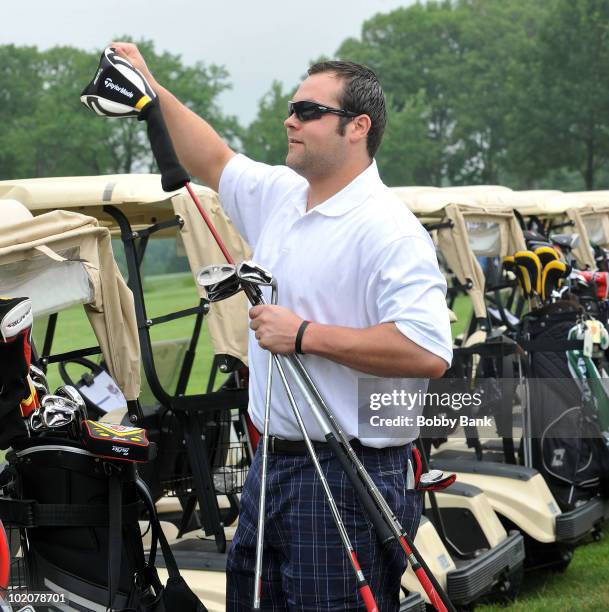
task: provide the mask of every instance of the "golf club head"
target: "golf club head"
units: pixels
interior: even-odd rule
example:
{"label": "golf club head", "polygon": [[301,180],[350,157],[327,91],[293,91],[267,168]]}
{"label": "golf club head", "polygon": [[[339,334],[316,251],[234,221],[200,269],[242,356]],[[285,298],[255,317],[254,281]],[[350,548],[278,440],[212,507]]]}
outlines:
{"label": "golf club head", "polygon": [[16,298],[0,298],[0,337],[5,342],[10,341],[24,331],[32,327],[33,321],[33,316],[31,299],[26,297],[18,297]]}
{"label": "golf club head", "polygon": [[271,272],[262,267],[251,260],[245,260],[236,265],[236,274],[240,281],[258,285],[270,286],[273,280],[273,276]]}
{"label": "golf club head", "polygon": [[34,386],[41,397],[49,393],[48,382],[45,373],[41,369],[34,365],[30,363],[30,378]]}
{"label": "golf club head", "polygon": [[236,274],[249,299],[252,304],[260,304],[265,302],[260,286],[272,286],[272,291],[271,304],[277,304],[277,283],[271,272],[251,260],[247,260],[238,264],[236,268]]}
{"label": "golf club head", "polygon": [[67,426],[74,422],[80,412],[78,405],[65,397],[57,395],[47,395],[42,401],[40,410],[44,426],[48,429],[53,429]]}
{"label": "golf club head", "polygon": [[241,291],[241,286],[238,278],[236,274],[235,266],[231,264],[211,264],[201,269],[197,275],[197,284],[205,289],[210,302],[216,302],[230,297]]}
{"label": "golf club head", "polygon": [[29,427],[32,432],[37,432],[45,428],[45,424],[43,420],[41,410],[37,409],[30,415],[29,422]]}
{"label": "golf club head", "polygon": [[87,418],[87,413],[86,406],[85,402],[83,398],[76,388],[70,385],[63,385],[65,386],[58,387],[55,392],[55,395],[66,398],[72,402],[76,405],[78,410],[80,411],[84,418]]}
{"label": "golf club head", "polygon": [[101,54],[99,66],[93,79],[82,92],[80,99],[85,106],[100,116],[113,117],[136,117],[155,99],[156,95],[143,75],[126,60],[119,55],[114,48],[108,47]]}
{"label": "golf club head", "polygon": [[48,389],[45,385],[38,381],[33,380],[30,376],[30,380],[40,400],[48,394]]}
{"label": "golf club head", "polygon": [[537,254],[532,251],[519,251],[514,254],[514,261],[520,268],[522,270],[525,277],[528,275],[530,289],[530,293],[534,292],[541,295],[541,275],[542,269],[541,262]]}
{"label": "golf club head", "polygon": [[451,474],[446,477],[441,470],[435,469],[431,469],[429,472],[421,474],[417,488],[418,490],[425,491],[439,491],[445,489],[455,482],[456,478],[456,474]]}

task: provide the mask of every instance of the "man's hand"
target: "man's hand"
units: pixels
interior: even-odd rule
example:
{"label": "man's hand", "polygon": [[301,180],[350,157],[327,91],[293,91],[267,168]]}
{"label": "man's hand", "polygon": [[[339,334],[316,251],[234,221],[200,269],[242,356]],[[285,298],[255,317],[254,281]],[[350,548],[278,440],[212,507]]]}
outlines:
{"label": "man's hand", "polygon": [[135,44],[128,42],[123,42],[117,41],[110,44],[111,47],[115,48],[118,54],[129,62],[138,70],[142,73],[152,87],[155,82],[155,80],[138,48]]}
{"label": "man's hand", "polygon": [[287,308],[275,305],[262,305],[253,307],[249,311],[250,321],[250,328],[255,331],[255,336],[261,348],[266,349],[276,354],[284,354],[295,353],[295,340],[298,329],[303,320]]}

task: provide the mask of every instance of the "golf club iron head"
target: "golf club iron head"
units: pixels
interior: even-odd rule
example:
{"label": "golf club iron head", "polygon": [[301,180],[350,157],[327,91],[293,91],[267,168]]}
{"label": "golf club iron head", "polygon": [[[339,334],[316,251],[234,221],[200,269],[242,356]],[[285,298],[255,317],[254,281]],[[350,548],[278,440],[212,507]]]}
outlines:
{"label": "golf club iron head", "polygon": [[243,288],[248,288],[246,292],[252,303],[264,303],[262,292],[260,286],[272,286],[272,291],[271,304],[277,304],[277,284],[271,272],[258,264],[251,260],[245,260],[237,265],[236,270],[236,274]]}
{"label": "golf club iron head", "polygon": [[83,104],[91,110],[101,116],[114,117],[129,117],[138,116],[144,108],[154,100],[156,96],[143,74],[118,54],[114,48],[108,47],[101,54],[99,66],[93,79],[82,92],[80,99]]}
{"label": "golf club iron head", "polygon": [[270,286],[273,280],[273,276],[271,272],[262,267],[251,260],[245,260],[236,265],[236,274],[240,281],[247,282],[252,284]]}
{"label": "golf club iron head", "polygon": [[230,297],[242,290],[241,286],[238,278],[236,274],[235,266],[231,264],[211,264],[201,269],[197,275],[197,284],[205,289],[210,302],[216,302]]}
{"label": "golf club iron head", "polygon": [[41,410],[37,409],[33,411],[29,418],[29,426],[30,430],[34,433],[39,431],[45,428],[45,425],[43,420]]}
{"label": "golf club iron head", "polygon": [[71,437],[77,437],[79,423],[82,419],[82,414],[77,404],[66,398],[58,395],[47,395],[42,402],[40,410],[42,421],[45,429],[61,429],[66,428]]}
{"label": "golf club iron head", "polygon": [[49,393],[48,382],[45,373],[41,369],[34,365],[30,363],[30,378],[40,398],[40,399]]}
{"label": "golf club iron head", "polygon": [[55,395],[66,398],[75,404],[83,416],[83,418],[87,418],[87,411],[85,402],[83,398],[76,388],[71,385],[63,385],[65,386],[58,387],[55,392]]}

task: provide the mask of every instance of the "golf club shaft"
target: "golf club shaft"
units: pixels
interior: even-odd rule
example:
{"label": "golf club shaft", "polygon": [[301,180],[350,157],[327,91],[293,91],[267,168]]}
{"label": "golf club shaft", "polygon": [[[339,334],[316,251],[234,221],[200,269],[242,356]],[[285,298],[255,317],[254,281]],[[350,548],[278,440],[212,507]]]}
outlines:
{"label": "golf club shaft", "polygon": [[311,440],[307,432],[303,419],[291,390],[281,363],[278,357],[274,354],[273,358],[284,387],[310,457],[322,486],[334,521],[356,577],[357,587],[364,602],[368,612],[377,612],[377,606],[370,588],[363,574],[356,555],[337,507],[335,501],[316,454]]}
{"label": "golf club shaft", "polygon": [[212,234],[218,246],[222,252],[228,264],[234,264],[235,262],[221,239],[209,217],[205,211],[193,189],[190,182],[186,182],[185,186],[199,211],[205,223]]}
{"label": "golf club shaft", "polygon": [[273,354],[269,352],[265,407],[264,423],[262,441],[262,469],[260,487],[258,525],[256,548],[256,559],[254,589],[253,610],[259,610],[260,606],[262,589],[262,569],[264,538],[267,476],[268,448],[272,378],[273,358]]}
{"label": "golf club shaft", "polygon": [[[400,544],[431,603],[438,612],[454,611],[454,607],[428,567],[408,534],[403,528],[358,457],[334,415],[325,402],[298,356],[291,355],[284,358],[311,410],[319,425],[351,482],[369,518],[375,527],[376,533],[383,545],[394,538]],[[334,432],[338,435],[339,443],[334,436]],[[387,535],[387,525],[390,531]],[[358,474],[353,471],[354,466]]]}

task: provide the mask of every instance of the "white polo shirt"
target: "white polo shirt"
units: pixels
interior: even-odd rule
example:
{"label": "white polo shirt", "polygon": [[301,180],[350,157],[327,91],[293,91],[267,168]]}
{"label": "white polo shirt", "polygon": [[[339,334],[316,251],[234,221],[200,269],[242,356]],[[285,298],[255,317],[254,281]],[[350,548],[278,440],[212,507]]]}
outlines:
{"label": "white polo shirt", "polygon": [[[278,284],[278,303],[305,319],[324,324],[364,328],[391,321],[406,337],[450,363],[452,359],[452,343],[446,299],[446,282],[439,269],[434,246],[428,234],[416,218],[380,180],[375,162],[337,194],[306,213],[308,182],[286,166],[271,166],[253,161],[241,154],[229,161],[221,176],[219,192],[224,209],[253,249],[253,260],[273,272]],[[372,376],[317,356],[303,355],[303,362],[348,437],[358,437],[358,378]],[[249,347],[250,376],[249,387],[249,413],[256,427],[263,429],[268,353],[260,347],[250,330]],[[273,378],[270,433],[283,439],[300,440],[302,435],[295,420],[279,375],[274,371]],[[291,385],[312,440],[325,441],[323,436],[296,387]],[[367,438],[360,441],[376,448],[407,443],[412,438]],[[265,300],[270,301],[270,291],[265,291]]]}

